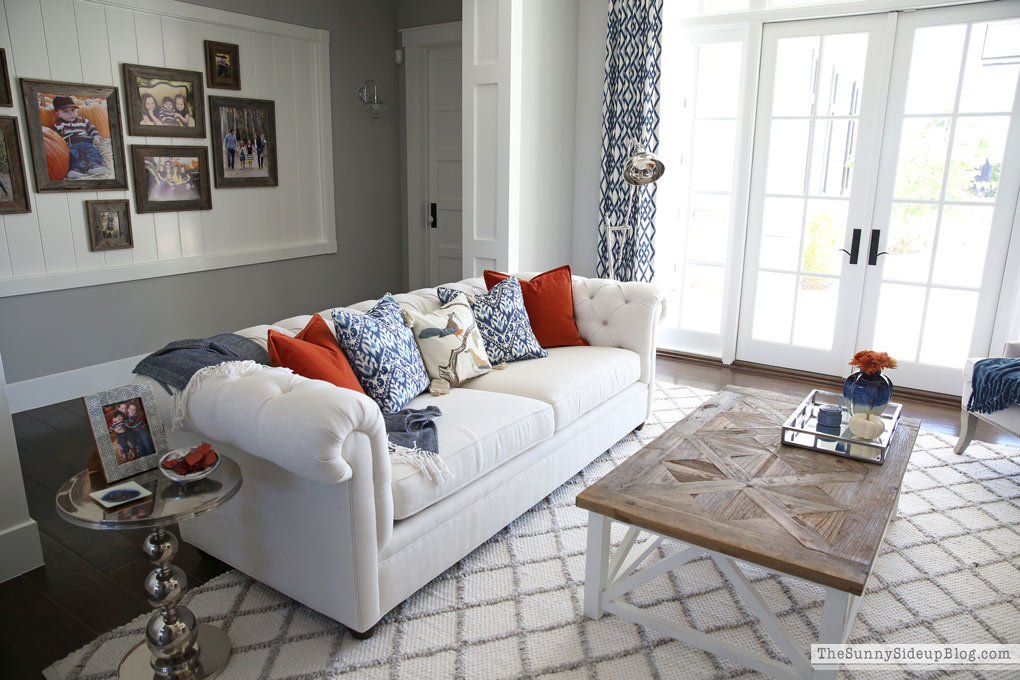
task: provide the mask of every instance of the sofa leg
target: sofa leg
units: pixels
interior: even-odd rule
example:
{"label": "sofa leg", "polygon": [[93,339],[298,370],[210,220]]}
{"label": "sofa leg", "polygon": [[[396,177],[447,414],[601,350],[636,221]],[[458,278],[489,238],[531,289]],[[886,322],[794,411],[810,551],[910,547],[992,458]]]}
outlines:
{"label": "sofa leg", "polygon": [[370,638],[374,635],[377,625],[373,625],[372,627],[363,632],[359,632],[351,628],[348,628],[351,636],[356,639],[361,640],[365,640]]}
{"label": "sofa leg", "polygon": [[977,425],[978,419],[974,414],[965,410],[961,410],[961,424],[959,440],[954,450],[955,454],[962,454],[971,442]]}
{"label": "sofa leg", "polygon": [[645,424],[643,421],[642,423],[635,428],[634,429],[633,431],[636,432],[640,431],[644,428]]}

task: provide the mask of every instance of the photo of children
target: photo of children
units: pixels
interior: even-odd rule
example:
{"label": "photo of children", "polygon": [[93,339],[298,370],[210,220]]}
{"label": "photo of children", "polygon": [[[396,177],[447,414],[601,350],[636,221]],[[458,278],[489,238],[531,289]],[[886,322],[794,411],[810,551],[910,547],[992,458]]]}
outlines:
{"label": "photo of children", "polygon": [[77,179],[109,180],[115,178],[113,152],[106,98],[79,97],[66,94],[39,92],[37,96],[39,114],[46,146],[46,166],[50,180]]}
{"label": "photo of children", "polygon": [[212,41],[204,41],[207,86],[212,88],[237,90],[241,88],[240,77],[240,72],[239,46],[236,44]]}
{"label": "photo of children", "polygon": [[0,204],[15,200],[11,191],[12,184],[10,164],[8,158],[7,146],[9,141],[5,136],[4,131],[0,130]]}
{"label": "photo of children", "polygon": [[21,156],[20,138],[16,118],[0,116],[0,214],[20,213],[30,211],[27,193],[23,162]]}
{"label": "photo of children", "polygon": [[201,194],[200,160],[196,157],[173,157],[153,156],[145,159],[148,201],[188,201],[200,198]]}
{"label": "photo of children", "polygon": [[195,128],[196,120],[194,115],[195,103],[192,81],[160,80],[135,76],[135,83],[142,105],[139,125],[153,125]]}
{"label": "photo of children", "polygon": [[270,128],[268,112],[263,108],[223,106],[219,108],[219,124],[223,140],[220,151],[222,158],[225,178],[270,177],[270,169],[266,154],[268,143],[267,132]]}
{"label": "photo of children", "polygon": [[129,201],[121,199],[113,200],[94,200],[86,201],[86,209],[90,240],[90,249],[94,251],[108,250],[133,247],[133,236],[131,228]]}
{"label": "photo of children", "polygon": [[156,450],[151,437],[145,412],[141,399],[137,398],[103,406],[103,413],[118,465],[154,454]]}

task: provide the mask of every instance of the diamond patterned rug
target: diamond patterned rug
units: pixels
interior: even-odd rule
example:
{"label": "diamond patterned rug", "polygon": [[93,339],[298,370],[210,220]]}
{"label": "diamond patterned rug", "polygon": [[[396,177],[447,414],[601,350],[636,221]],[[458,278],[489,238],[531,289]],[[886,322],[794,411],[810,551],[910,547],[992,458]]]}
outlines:
{"label": "diamond patterned rug", "polygon": [[[354,640],[338,624],[233,570],[188,593],[186,600],[197,616],[228,631],[235,653],[221,680],[369,678],[522,678],[548,676],[566,679],[757,678],[758,674],[609,614],[594,622],[582,616],[586,514],[574,507],[574,496],[706,400],[713,392],[660,382],[654,417],[641,432],[629,435],[576,476],[385,617],[369,641]],[[954,438],[922,433],[917,440],[903,487],[898,518],[890,527],[851,635],[851,643],[1020,643],[1020,451],[974,442],[963,456],[953,454]],[[707,556],[651,582],[625,597],[630,603],[778,659],[784,659],[763,628],[726,583]],[[805,650],[816,635],[824,595],[819,587],[745,565],[745,571],[785,626]],[[146,615],[106,634],[45,670],[48,680],[115,678],[119,660],[142,636]],[[841,678],[902,678],[905,670],[887,667],[879,670],[841,672]],[[1006,678],[1006,671],[963,669],[950,675],[955,678]],[[951,677],[942,670],[921,671],[912,677]],[[681,546],[666,546],[650,559],[660,559]]]}

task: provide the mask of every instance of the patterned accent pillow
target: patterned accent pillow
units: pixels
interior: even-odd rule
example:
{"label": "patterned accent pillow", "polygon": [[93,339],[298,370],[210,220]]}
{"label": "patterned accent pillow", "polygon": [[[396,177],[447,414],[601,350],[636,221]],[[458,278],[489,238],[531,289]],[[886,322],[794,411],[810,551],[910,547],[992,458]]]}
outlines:
{"label": "patterned accent pillow", "polygon": [[[471,306],[490,361],[493,365],[527,359],[545,357],[549,354],[541,347],[532,330],[527,312],[525,308],[520,283],[516,277],[510,277],[491,288],[488,292],[474,295]],[[454,299],[461,291],[440,287],[436,290],[440,300],[444,305]]]}
{"label": "patterned accent pillow", "polygon": [[431,380],[429,388],[430,394],[437,395],[448,393],[451,387],[457,387],[470,379],[488,372],[491,368],[485,348],[466,295],[460,294],[437,310],[424,313],[406,309],[405,314],[412,321],[412,330]]}
{"label": "patterned accent pillow", "polygon": [[429,386],[429,378],[412,333],[405,323],[399,303],[387,292],[373,308],[364,314],[340,309],[334,310],[332,314],[337,339],[365,391],[380,407],[384,413],[397,412]]}

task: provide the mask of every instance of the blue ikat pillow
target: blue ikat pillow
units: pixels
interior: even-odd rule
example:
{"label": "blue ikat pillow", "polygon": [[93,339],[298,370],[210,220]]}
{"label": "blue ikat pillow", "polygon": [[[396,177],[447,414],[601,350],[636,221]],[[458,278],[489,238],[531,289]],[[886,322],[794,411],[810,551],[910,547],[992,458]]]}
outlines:
{"label": "blue ikat pillow", "polygon": [[[497,364],[548,356],[547,351],[542,348],[533,332],[525,306],[519,279],[510,276],[486,292],[474,294],[471,307],[489,359],[492,364]],[[442,304],[446,304],[463,291],[440,287],[436,292]]]}
{"label": "blue ikat pillow", "polygon": [[334,310],[332,314],[337,339],[365,391],[380,407],[384,413],[395,413],[429,386],[429,377],[410,328],[406,325],[398,302],[388,293],[370,310],[364,314],[346,310]]}

